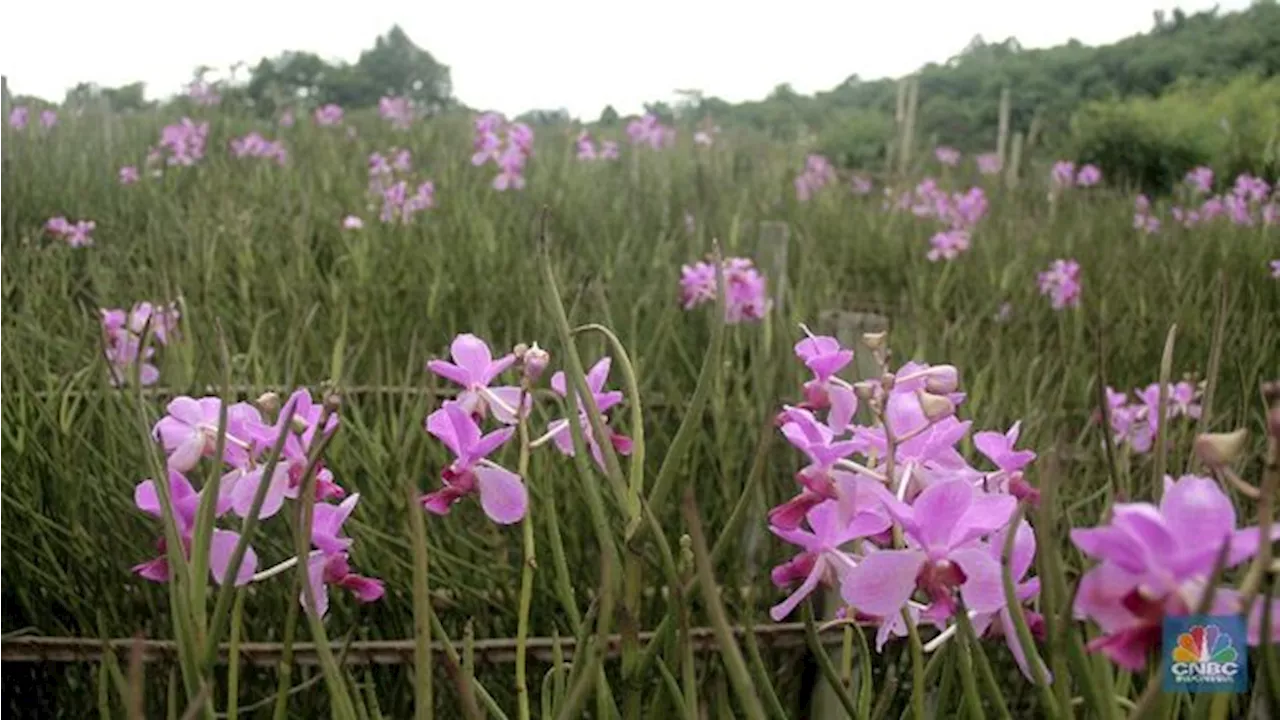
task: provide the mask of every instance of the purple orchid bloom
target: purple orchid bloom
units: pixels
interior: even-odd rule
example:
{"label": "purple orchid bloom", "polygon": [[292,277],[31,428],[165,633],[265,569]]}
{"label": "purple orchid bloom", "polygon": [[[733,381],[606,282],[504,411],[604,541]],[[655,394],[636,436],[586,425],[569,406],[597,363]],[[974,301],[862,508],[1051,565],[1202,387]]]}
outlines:
{"label": "purple orchid bloom", "polygon": [[[603,420],[607,423],[607,411],[624,401],[621,391],[605,391],[604,386],[611,368],[611,358],[605,355],[586,374],[586,382]],[[575,452],[568,420],[563,418],[550,422],[546,435],[539,441],[551,439],[559,451],[566,456],[573,456]],[[579,412],[578,420],[595,461],[600,468],[604,468],[603,451],[594,436],[584,400],[575,393]],[[631,439],[607,428],[610,434],[608,440],[617,452],[623,455],[629,455],[632,448]],[[552,375],[550,383],[552,390],[562,397],[568,398],[567,380],[563,370]]]}
{"label": "purple orchid bloom", "polygon": [[1013,424],[1005,434],[988,431],[976,433],[973,438],[975,447],[1003,473],[1011,474],[1020,471],[1037,458],[1035,451],[1025,450],[1018,451],[1013,449],[1018,440],[1020,432],[1020,421]]}
{"label": "purple orchid bloom", "polygon": [[[1236,529],[1236,513],[1229,499],[1212,478],[1185,476],[1175,481],[1166,476],[1164,494],[1158,507],[1148,503],[1116,504],[1109,525],[1071,530],[1071,540],[1084,554],[1102,560],[1081,578],[1074,607],[1076,617],[1093,619],[1104,633],[1090,644],[1090,649],[1101,652],[1121,666],[1136,671],[1145,667],[1150,651],[1160,643],[1163,617],[1186,615],[1199,606],[1223,543],[1229,543],[1225,566],[1229,569],[1255,556],[1260,546],[1259,528]],[[1219,589],[1215,591],[1209,614],[1232,614],[1240,612],[1240,598],[1235,590]],[[1249,644],[1256,645],[1264,640],[1260,637],[1262,603],[1255,603],[1249,622]],[[1273,625],[1268,642],[1280,642],[1280,625]],[[1272,527],[1269,542],[1280,538],[1280,525]],[[1280,613],[1280,600],[1274,605]]]}
{"label": "purple orchid bloom", "polygon": [[[273,471],[259,513],[260,520],[273,516],[282,508],[285,498],[294,499],[299,498],[304,473],[310,462],[310,453],[318,429],[325,437],[336,431],[339,421],[337,413],[329,413],[322,429],[318,427],[324,412],[323,405],[315,403],[308,389],[297,389],[289,398],[274,423],[268,426],[260,421],[250,424],[248,431],[253,440],[255,452],[259,454],[274,446],[282,432],[287,432],[280,459]],[[265,466],[259,465],[245,470],[236,485],[233,508],[242,518],[248,515],[265,472]],[[320,501],[345,496],[345,492],[334,480],[332,473],[321,464],[316,467],[316,499]],[[285,428],[284,421],[289,417],[289,427]]]}
{"label": "purple orchid bloom", "polygon": [[[434,360],[428,362],[427,367],[431,372],[461,385],[463,389],[454,400],[479,420],[491,411],[498,421],[509,425],[518,422],[516,407],[521,404],[521,388],[517,386],[488,387],[496,378],[516,362],[514,354],[509,353],[495,360],[487,343],[476,336],[468,333],[458,335],[451,344],[450,353],[452,361]],[[532,399],[526,396],[520,412],[526,416],[532,405]]]}
{"label": "purple orchid bloom", "polygon": [[[308,587],[315,602],[317,615],[322,618],[326,615],[329,605],[328,585],[333,585],[351,591],[361,603],[375,602],[384,596],[385,589],[381,581],[351,572],[346,551],[331,553],[315,552],[308,558]],[[305,594],[299,594],[299,600],[305,609],[307,605]]]}
{"label": "purple orchid bloom", "polygon": [[[167,415],[156,423],[152,433],[168,454],[167,464],[170,469],[184,472],[193,469],[201,457],[213,455],[216,451],[221,401],[218,397],[206,397],[198,400],[180,395],[166,406]],[[261,418],[256,408],[247,403],[237,403],[228,407],[224,460],[233,467],[244,468],[249,464],[253,426],[261,424]]]}
{"label": "purple orchid bloom", "polygon": [[833,336],[811,336],[797,342],[793,351],[814,374],[814,378],[804,384],[806,404],[812,410],[831,408],[827,421],[832,431],[842,433],[847,430],[857,409],[857,398],[851,385],[834,376],[853,360],[853,351],[842,347]]}
{"label": "purple orchid bloom", "polygon": [[[954,479],[964,479],[972,483],[978,483],[984,475],[969,466],[955,446],[968,432],[972,422],[958,420],[952,415],[933,421],[925,413],[918,394],[923,388],[919,384],[912,389],[912,383],[904,383],[904,387],[896,386],[886,401],[886,417],[895,439],[895,478],[891,479],[899,499],[913,498],[919,491],[938,483]],[[883,427],[856,427],[853,436],[862,441],[881,458],[888,453],[887,437]],[[945,396],[950,400],[961,393]]]}
{"label": "purple orchid bloom", "polygon": [[349,517],[361,498],[356,492],[337,505],[318,503],[314,506],[311,536],[312,544],[323,553],[330,554],[345,552],[353,544],[353,540],[340,534],[342,526]]}
{"label": "purple orchid bloom", "polygon": [[[1040,587],[1039,578],[1025,578],[1034,560],[1036,549],[1035,532],[1024,519],[1019,525],[1010,559],[1010,572],[1015,584],[1015,595],[1020,602],[1026,602],[1038,595]],[[995,633],[1002,635],[1024,676],[1034,681],[1035,677],[1031,671],[1028,659],[1019,640],[1011,613],[1006,604],[996,612],[977,613],[972,620],[975,635],[981,637],[989,628]],[[1001,563],[1008,527],[993,532],[988,546],[996,561]],[[1025,615],[1028,624],[1034,635],[1043,640],[1044,628],[1043,617],[1027,609]],[[1040,660],[1040,672],[1052,683],[1052,674]]]}
{"label": "purple orchid bloom", "polygon": [[[169,470],[169,487],[175,524],[183,545],[183,554],[189,557],[201,495],[197,493],[183,474]],[[240,538],[239,533],[215,528],[212,533],[210,545],[209,572],[215,582],[222,585],[229,574],[231,556]],[[169,575],[166,541],[162,535],[158,543],[159,557],[133,567],[133,572],[153,582],[167,582]],[[158,518],[164,517],[158,491],[153,480],[145,480],[135,488],[135,504],[141,511]],[[257,557],[252,547],[248,545],[233,583],[238,587],[249,582],[256,571]],[[225,482],[221,486],[215,509],[216,516],[221,516],[230,506],[229,491],[233,486]]]}
{"label": "purple orchid bloom", "polygon": [[954,608],[953,590],[958,588],[969,610],[992,613],[1004,604],[1000,565],[978,539],[1008,523],[1017,501],[1012,496],[980,494],[966,479],[936,483],[922,491],[910,507],[885,491],[882,496],[883,505],[904,529],[908,547],[901,550],[872,550],[843,578],[842,595],[847,602],[866,614],[885,617],[898,613],[918,587],[926,591],[934,602],[936,614],[950,615]]}
{"label": "purple orchid bloom", "polygon": [[833,502],[824,502],[811,508],[806,516],[811,532],[797,528],[787,529],[770,526],[771,532],[786,541],[799,546],[803,549],[798,556],[772,570],[771,577],[775,585],[784,587],[803,577],[803,582],[793,593],[770,610],[770,615],[776,623],[785,618],[824,581],[832,583],[856,566],[854,559],[839,547],[853,540],[880,534],[891,527],[890,519],[874,505],[862,508],[848,521],[842,521],[846,514]]}
{"label": "purple orchid bloom", "polygon": [[827,425],[819,423],[809,410],[789,407],[783,410],[781,432],[790,443],[809,457],[810,464],[798,471],[795,478],[803,489],[801,494],[770,510],[769,521],[771,525],[784,529],[795,529],[813,506],[828,500],[842,500],[840,490],[844,485],[836,481],[846,476],[852,478],[852,474],[835,468],[838,462],[852,454],[866,449],[865,444],[857,440],[835,441],[835,435]]}
{"label": "purple orchid bloom", "polygon": [[443,407],[429,415],[426,425],[429,432],[444,443],[455,454],[455,459],[441,474],[445,487],[422,497],[421,501],[425,509],[437,515],[447,514],[451,506],[469,494],[477,493],[484,512],[495,522],[506,525],[518,522],[524,518],[527,506],[527,490],[520,476],[486,459],[515,433],[515,428],[507,427],[482,436],[480,428],[470,414],[457,402],[446,402]]}

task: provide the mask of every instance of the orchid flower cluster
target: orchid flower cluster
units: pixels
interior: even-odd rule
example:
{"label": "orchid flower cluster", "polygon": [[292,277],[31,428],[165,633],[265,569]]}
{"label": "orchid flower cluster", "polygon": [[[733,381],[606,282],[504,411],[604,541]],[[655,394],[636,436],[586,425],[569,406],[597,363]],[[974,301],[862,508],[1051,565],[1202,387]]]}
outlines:
{"label": "orchid flower cluster", "polygon": [[159,306],[146,301],[137,303],[128,311],[121,309],[100,309],[100,318],[104,341],[104,355],[108,365],[110,383],[117,387],[126,384],[133,376],[133,369],[136,363],[139,381],[142,386],[152,386],[159,378],[159,370],[151,361],[156,349],[148,344],[153,339],[162,346],[167,345],[171,339],[177,335],[181,315],[177,303]]}
{"label": "orchid flower cluster", "polygon": [[338,105],[330,103],[322,106],[316,109],[313,116],[315,124],[324,127],[328,127],[342,125],[344,118],[344,112],[342,107]]}
{"label": "orchid flower cluster", "polygon": [[942,165],[948,167],[954,167],[958,165],[961,159],[962,155],[960,151],[954,148],[947,146],[939,146],[934,150],[935,159]]}
{"label": "orchid flower cluster", "polygon": [[[287,400],[273,421],[267,421],[259,407],[242,401],[227,407],[222,456],[217,458],[222,399],[215,397],[177,397],[167,405],[165,416],[154,425],[152,436],[164,448],[173,518],[184,556],[191,558],[200,521],[198,513],[210,484],[196,491],[188,477],[206,457],[220,476],[216,498],[210,498],[215,522],[229,514],[245,519],[256,512],[258,520],[273,517],[285,507],[285,499],[301,499],[304,483],[314,479],[315,503],[311,510],[310,550],[307,556],[308,590],[321,617],[328,613],[328,585],[351,591],[360,602],[374,602],[385,594],[381,581],[353,573],[348,558],[354,540],[342,534],[342,527],[359,502],[359,493],[348,497],[321,460],[323,444],[338,429],[339,419],[333,402],[315,403],[309,390],[299,388]],[[247,543],[239,568],[229,567],[242,536],[234,530],[216,527],[199,529],[209,533],[207,565],[214,583],[240,586],[268,579],[298,564],[295,556],[258,573],[259,557]],[[161,496],[154,480],[148,479],[136,486],[135,505],[146,514],[163,518]],[[171,574],[163,535],[158,544],[162,555],[134,567],[135,574],[155,582],[166,582]],[[283,440],[281,454],[267,478],[270,450]],[[270,393],[257,403],[267,410],[280,402]],[[299,598],[304,608],[308,605],[305,595]]]}
{"label": "orchid flower cluster", "polygon": [[231,153],[238,158],[252,157],[270,159],[274,159],[278,165],[284,166],[287,162],[288,154],[282,141],[269,141],[257,132],[252,132],[243,137],[233,139],[230,144]]}
{"label": "orchid flower cluster", "polygon": [[[772,300],[768,297],[766,277],[757,269],[750,258],[732,257],[722,260],[721,271],[726,294],[725,313],[725,322],[731,324],[762,320],[772,306]],[[712,262],[701,261],[690,265],[682,266],[680,284],[681,303],[686,311],[705,303],[715,303],[717,295],[717,280],[715,266]]]}
{"label": "orchid flower cluster", "polygon": [[490,112],[476,117],[472,162],[473,166],[480,167],[492,161],[501,170],[492,182],[493,189],[500,191],[524,189],[526,181],[524,175],[525,166],[533,151],[534,132],[528,125],[523,123],[508,123],[501,114]]}
{"label": "orchid flower cluster", "polygon": [[581,161],[610,160],[617,160],[619,156],[619,147],[617,141],[607,140],[602,140],[598,149],[589,132],[584,130],[577,137],[575,141],[577,159]]}
{"label": "orchid flower cluster", "polygon": [[168,125],[162,129],[159,144],[149,150],[146,160],[147,167],[157,169],[160,164],[171,166],[191,166],[203,159],[209,128],[208,121],[197,123],[188,117],[184,117],[180,122]]}
{"label": "orchid flower cluster", "polygon": [[[1137,402],[1130,402],[1130,394],[1117,391],[1108,386],[1106,392],[1109,420],[1115,442],[1126,446],[1136,453],[1145,454],[1151,450],[1160,421],[1159,404],[1160,387],[1158,383],[1154,383],[1132,392]],[[1195,420],[1201,418],[1202,410],[1200,403],[1203,386],[1187,381],[1182,381],[1175,384],[1169,384],[1166,391],[1166,422],[1180,416]]]}
{"label": "orchid flower cluster", "polygon": [[1040,294],[1050,297],[1052,307],[1056,310],[1077,307],[1080,303],[1082,288],[1080,279],[1081,271],[1079,263],[1072,259],[1058,259],[1053,261],[1048,269],[1039,273],[1037,278]]}
{"label": "orchid flower cluster", "polygon": [[896,207],[900,210],[910,210],[916,217],[932,219],[944,226],[931,237],[927,257],[932,263],[941,260],[952,260],[969,249],[973,230],[987,212],[989,205],[985,192],[981,187],[973,186],[963,193],[949,193],[932,178],[925,178],[910,192],[905,192],[899,196]]}
{"label": "orchid flower cluster", "polygon": [[53,235],[62,238],[70,247],[82,247],[91,246],[95,243],[92,234],[96,227],[96,222],[89,220],[82,220],[72,223],[62,216],[56,216],[49,219],[45,225],[46,231]]}
{"label": "orchid flower cluster", "polygon": [[[1229,192],[1208,196],[1212,190],[1214,174],[1210,168],[1199,167],[1189,172],[1184,182],[1188,190],[1187,207],[1176,205],[1169,210],[1174,222],[1187,228],[1191,228],[1225,218],[1237,226],[1250,227],[1257,225],[1270,226],[1280,223],[1280,192],[1264,179],[1245,173],[1238,176]],[[1189,207],[1196,201],[1199,207]]]}
{"label": "orchid flower cluster", "polygon": [[1083,165],[1077,170],[1075,163],[1066,160],[1056,162],[1052,168],[1050,175],[1051,184],[1056,189],[1064,189],[1074,187],[1088,188],[1098,185],[1102,179],[1102,172],[1097,166],[1090,164]]}
{"label": "orchid flower cluster", "polygon": [[415,113],[411,101],[408,97],[396,96],[384,96],[379,99],[378,109],[380,117],[389,122],[392,127],[398,130],[406,130],[411,126],[415,118]]}
{"label": "orchid flower cluster", "polygon": [[[795,558],[775,568],[770,576],[778,587],[798,586],[769,612],[780,622],[823,583],[836,588],[847,607],[844,616],[879,625],[876,643],[879,652],[891,638],[908,635],[908,623],[920,627],[931,625],[940,630],[924,647],[930,652],[956,633],[955,615],[966,610],[977,635],[1003,636],[1024,674],[1032,678],[1031,662],[1019,643],[1003,590],[1001,557],[1007,532],[1014,532],[1011,566],[1016,596],[1023,604],[1038,596],[1039,580],[1027,577],[1036,551],[1035,534],[1025,521],[1009,528],[1019,501],[1039,501],[1022,474],[1037,454],[1016,448],[1021,426],[1016,422],[1007,432],[978,432],[972,442],[993,469],[973,468],[955,446],[969,434],[972,422],[958,420],[955,409],[963,400],[955,367],[911,362],[890,373],[883,333],[866,337],[884,374],[878,379],[851,384],[837,375],[852,363],[854,354],[832,337],[810,335],[796,344],[795,353],[813,375],[804,385],[804,402],[784,408],[778,417],[781,433],[808,461],[795,475],[799,494],[768,512],[771,532],[802,550]],[[861,404],[876,421],[867,425],[853,420]],[[1038,615],[1024,611],[1034,632],[1043,627]]]}
{"label": "orchid flower cluster", "polygon": [[416,184],[416,191],[410,190],[413,185],[409,177],[412,167],[410,151],[392,147],[386,154],[375,152],[370,155],[368,161],[369,188],[368,193],[373,202],[381,202],[380,220],[384,223],[398,222],[407,225],[416,214],[435,206],[435,185],[430,179]]}
{"label": "orchid flower cluster", "polygon": [[[1164,617],[1194,614],[1206,600],[1218,560],[1225,547],[1224,571],[1234,568],[1257,555],[1262,543],[1280,540],[1280,525],[1272,524],[1269,538],[1263,539],[1257,526],[1237,529],[1237,517],[1232,502],[1215,479],[1189,475],[1176,479],[1166,476],[1159,504],[1140,502],[1115,504],[1105,525],[1070,530],[1070,540],[1084,555],[1100,561],[1081,577],[1074,604],[1075,617],[1094,621],[1104,633],[1089,644],[1089,649],[1102,653],[1118,665],[1133,671],[1141,671],[1160,643]],[[1239,615],[1244,611],[1246,591],[1229,587],[1215,587],[1212,591],[1208,615]],[[1247,620],[1247,641],[1251,645],[1280,642],[1280,623],[1272,622],[1269,637],[1262,637],[1263,602],[1254,602]],[[1272,599],[1271,616],[1280,618],[1280,599]]]}
{"label": "orchid flower cluster", "polygon": [[988,176],[998,174],[1002,169],[1002,163],[1000,157],[997,153],[984,153],[977,156],[975,159],[978,170],[980,174]]}
{"label": "orchid flower cluster", "polygon": [[868,177],[861,174],[853,174],[850,179],[850,187],[853,194],[859,196],[869,195],[873,189],[873,181]]}
{"label": "orchid flower cluster", "polygon": [[1215,174],[1211,167],[1203,166],[1198,166],[1187,172],[1184,178],[1184,183],[1194,194],[1203,195],[1207,195],[1212,192],[1214,185]]}
{"label": "orchid flower cluster", "polygon": [[794,183],[797,200],[801,202],[806,202],[810,199],[820,190],[836,181],[836,170],[829,160],[824,156],[817,154],[810,154],[806,159],[804,171],[795,177]]}
{"label": "orchid flower cluster", "polygon": [[1160,230],[1161,224],[1159,217],[1152,213],[1152,206],[1148,197],[1144,194],[1139,194],[1135,199],[1134,207],[1133,228],[1147,234],[1154,234]]}
{"label": "orchid flower cluster", "polygon": [[675,129],[662,123],[658,116],[648,113],[643,116],[630,121],[626,129],[628,137],[633,145],[646,145],[654,150],[659,150],[673,146],[676,138],[676,133]]}
{"label": "orchid flower cluster", "polygon": [[139,170],[136,166],[131,165],[124,166],[119,169],[117,174],[118,180],[121,185],[129,185],[137,183],[141,177]]}
{"label": "orchid flower cluster", "polygon": [[[460,386],[459,393],[425,418],[426,431],[447,446],[455,459],[441,471],[442,488],[421,496],[423,508],[434,515],[447,515],[454,504],[471,495],[476,495],[485,514],[497,524],[508,525],[522,521],[528,509],[528,494],[522,477],[488,458],[511,439],[518,424],[526,421],[532,409],[534,388],[550,363],[550,355],[537,345],[518,345],[512,352],[495,359],[487,342],[470,333],[458,335],[450,345],[450,360],[437,359],[429,362],[426,369]],[[623,401],[622,392],[605,390],[612,359],[605,355],[588,372],[585,380],[607,428],[608,412]],[[552,443],[563,456],[575,455],[569,418],[553,420],[544,434],[528,443],[531,450]],[[599,440],[594,436],[585,403],[579,396],[577,420],[597,467],[604,468],[603,450]],[[608,443],[621,455],[630,455],[632,439],[608,427]],[[569,397],[566,376],[561,370],[550,379],[551,389],[562,398]],[[520,385],[494,385],[499,377],[510,369],[520,372]],[[486,434],[482,425],[490,418],[500,426]]]}
{"label": "orchid flower cluster", "polygon": [[[15,106],[11,111],[8,118],[9,126],[19,131],[25,130],[29,123],[30,109],[26,106]],[[57,124],[58,118],[57,112],[50,108],[44,108],[39,115],[39,122],[42,129],[49,130]]]}
{"label": "orchid flower cluster", "polygon": [[286,128],[290,128],[294,126],[296,122],[296,118],[294,110],[290,108],[282,112],[277,122],[280,127]]}

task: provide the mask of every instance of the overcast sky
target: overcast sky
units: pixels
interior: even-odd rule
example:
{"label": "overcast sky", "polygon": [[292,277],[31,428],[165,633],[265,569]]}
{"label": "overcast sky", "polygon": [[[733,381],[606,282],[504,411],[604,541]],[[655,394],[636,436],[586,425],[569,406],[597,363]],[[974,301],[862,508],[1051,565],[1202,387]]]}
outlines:
{"label": "overcast sky", "polygon": [[829,89],[854,72],[865,78],[897,76],[960,51],[976,33],[993,42],[1014,34],[1026,47],[1046,47],[1076,38],[1088,44],[1107,43],[1151,28],[1154,9],[1196,11],[1218,4],[1225,10],[1247,7],[1249,0],[1171,2],[1167,0],[906,0],[787,0],[780,2],[717,0],[524,0],[373,0],[337,3],[330,0],[224,0],[209,4],[151,0],[17,0],[7,4],[0,48],[0,71],[9,76],[11,91],[60,100],[65,90],[81,80],[111,86],[145,80],[150,98],[172,94],[188,80],[197,64],[225,68],[238,61],[254,62],[287,49],[309,50],[328,58],[352,61],[379,34],[398,22],[415,42],[451,68],[455,95],[470,106],[509,113],[564,107],[577,116],[594,118],[607,103],[624,113],[638,111],[644,101],[671,99],[674,89],[693,88],[734,101],[764,97],[776,84],[788,82],[801,93]]}

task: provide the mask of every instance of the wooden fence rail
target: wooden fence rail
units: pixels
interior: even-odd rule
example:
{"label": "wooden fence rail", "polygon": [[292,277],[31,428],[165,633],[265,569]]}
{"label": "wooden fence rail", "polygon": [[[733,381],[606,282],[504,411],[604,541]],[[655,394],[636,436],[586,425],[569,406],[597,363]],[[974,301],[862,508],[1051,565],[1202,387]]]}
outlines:
{"label": "wooden fence rail", "polygon": [[[127,657],[140,643],[142,661],[148,663],[171,663],[176,659],[177,647],[172,641],[126,638],[103,640],[90,638],[27,636],[0,639],[0,663],[99,663],[108,649],[119,657]],[[400,665],[413,663],[414,643],[413,639],[332,643],[334,656],[342,655],[345,646],[345,662],[350,665]],[[783,623],[754,626],[753,631],[758,643],[765,649],[795,649],[806,645],[804,623]],[[478,639],[473,645],[477,662],[498,665],[511,663],[515,661],[516,640],[512,638]],[[270,642],[242,642],[239,651],[242,663],[274,667],[282,660],[283,644]],[[696,652],[706,653],[717,649],[717,644],[712,627],[691,628],[690,639]],[[549,637],[532,637],[527,640],[528,655],[544,662],[551,662],[554,640]],[[318,665],[315,643],[293,643],[293,662],[298,665]],[[837,626],[818,627],[823,645],[836,646],[842,641],[842,629]],[[576,645],[574,638],[560,638],[559,643],[566,661],[572,659]],[[614,658],[620,654],[621,635],[611,635],[605,657]],[[224,664],[228,661],[228,645],[222,644],[217,662]],[[443,642],[432,642],[433,653],[444,654]],[[741,640],[747,630],[741,626],[733,628],[735,636]],[[639,639],[647,643],[655,633],[642,631]]]}

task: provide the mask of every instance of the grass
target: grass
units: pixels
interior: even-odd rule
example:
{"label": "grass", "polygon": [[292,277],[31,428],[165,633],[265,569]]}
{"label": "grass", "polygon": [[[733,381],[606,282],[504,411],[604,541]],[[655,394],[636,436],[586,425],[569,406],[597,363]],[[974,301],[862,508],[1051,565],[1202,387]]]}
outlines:
{"label": "grass", "polygon": [[[1107,383],[1125,389],[1155,383],[1168,326],[1178,325],[1172,376],[1206,371],[1220,292],[1227,294],[1223,356],[1209,429],[1249,428],[1255,457],[1263,436],[1257,389],[1280,357],[1280,286],[1266,271],[1277,250],[1276,230],[1221,225],[1140,237],[1131,229],[1132,197],[1111,190],[1079,190],[1051,209],[1036,169],[1019,190],[988,186],[991,205],[969,252],[950,264],[924,260],[933,225],[832,187],[808,204],[796,203],[789,179],[803,166],[803,150],[726,132],[711,149],[625,150],[621,163],[577,163],[569,130],[541,129],[525,192],[498,193],[488,187],[493,171],[471,167],[469,126],[446,118],[399,133],[364,117],[357,137],[306,123],[265,133],[284,138],[291,156],[287,168],[229,156],[227,142],[254,127],[250,120],[207,112],[213,124],[204,163],[130,186],[116,184],[118,166],[139,163],[162,124],[156,117],[69,118],[48,134],[5,132],[3,182],[3,630],[86,637],[170,636],[166,589],[132,577],[129,566],[153,556],[157,525],[132,507],[132,488],[147,474],[134,393],[111,389],[100,356],[97,308],[182,298],[182,339],[161,350],[162,387],[189,394],[221,381],[218,327],[230,348],[230,378],[248,400],[263,391],[329,383],[343,396],[343,426],[326,457],[338,480],[363,499],[347,530],[356,539],[353,566],[388,583],[385,601],[363,607],[336,595],[327,624],[331,638],[398,639],[412,637],[411,566],[404,479],[431,490],[446,456],[421,428],[445,388],[423,368],[459,332],[474,332],[500,348],[538,340],[559,368],[564,353],[543,306],[534,245],[539,214],[547,208],[554,271],[573,325],[600,322],[616,331],[635,365],[650,457],[663,457],[694,388],[711,329],[707,309],[684,312],[676,301],[679,266],[704,257],[718,238],[726,255],[754,256],[773,282],[785,269],[788,294],[765,324],[730,327],[718,385],[659,522],[673,544],[686,531],[676,499],[690,487],[707,534],[715,539],[750,478],[762,431],[782,402],[798,400],[803,367],[789,354],[803,321],[816,329],[823,311],[874,309],[889,316],[894,357],[956,364],[969,397],[962,411],[980,429],[997,429],[1023,419],[1023,444],[1055,459],[1064,526],[1093,525],[1103,509],[1108,476],[1101,435],[1091,423],[1103,357]],[[449,519],[426,518],[436,614],[456,643],[469,622],[477,639],[516,636],[521,532],[486,523],[475,503],[463,503]],[[790,552],[765,531],[764,509],[792,495],[796,455],[778,442],[764,456],[763,493],[713,575],[725,587],[757,587],[750,605],[734,592],[724,596],[731,621],[777,601],[767,570]],[[591,519],[569,461],[542,451],[530,459],[534,532],[544,568],[550,566],[546,505],[554,502],[577,602],[584,607],[600,573]],[[394,145],[411,149],[417,173],[436,182],[438,206],[407,227],[380,225],[365,196],[367,153]],[[63,716],[94,708],[97,681],[88,669],[34,666],[7,680],[5,689]],[[293,583],[281,580],[248,589],[241,641],[278,641]],[[1083,265],[1084,306],[1057,313],[1036,292],[1035,273],[1067,256]],[[531,635],[573,637],[550,572],[534,574]],[[74,250],[43,235],[42,224],[53,215],[96,220],[95,247]],[[383,712],[402,717],[411,698],[407,667],[372,670]],[[774,267],[760,245],[761,225],[774,220],[791,227],[786,269]],[[1120,469],[1136,498],[1151,498],[1149,459],[1124,457]],[[268,523],[257,552],[275,560],[293,552],[284,523]],[[1170,472],[1186,469],[1192,426],[1172,426]],[[718,663],[707,663],[701,699],[713,705],[729,679]],[[242,705],[275,686],[273,677],[242,678]],[[666,608],[656,594],[641,606],[639,628],[652,629]],[[609,348],[592,334],[579,343],[588,364]],[[797,702],[799,672],[784,672],[785,701]],[[366,217],[364,231],[342,231],[339,221],[350,212]],[[512,708],[506,668],[497,668],[497,696]],[[534,661],[531,676],[536,709],[546,663]],[[1011,664],[998,644],[987,646],[1002,678]],[[794,651],[771,651],[771,666],[793,668]],[[166,397],[147,395],[144,412],[156,419]],[[960,190],[978,178],[943,175]],[[1007,323],[994,318],[1006,301],[1014,308]],[[651,542],[642,551],[657,568]],[[1256,478],[1257,462],[1239,469]]]}

